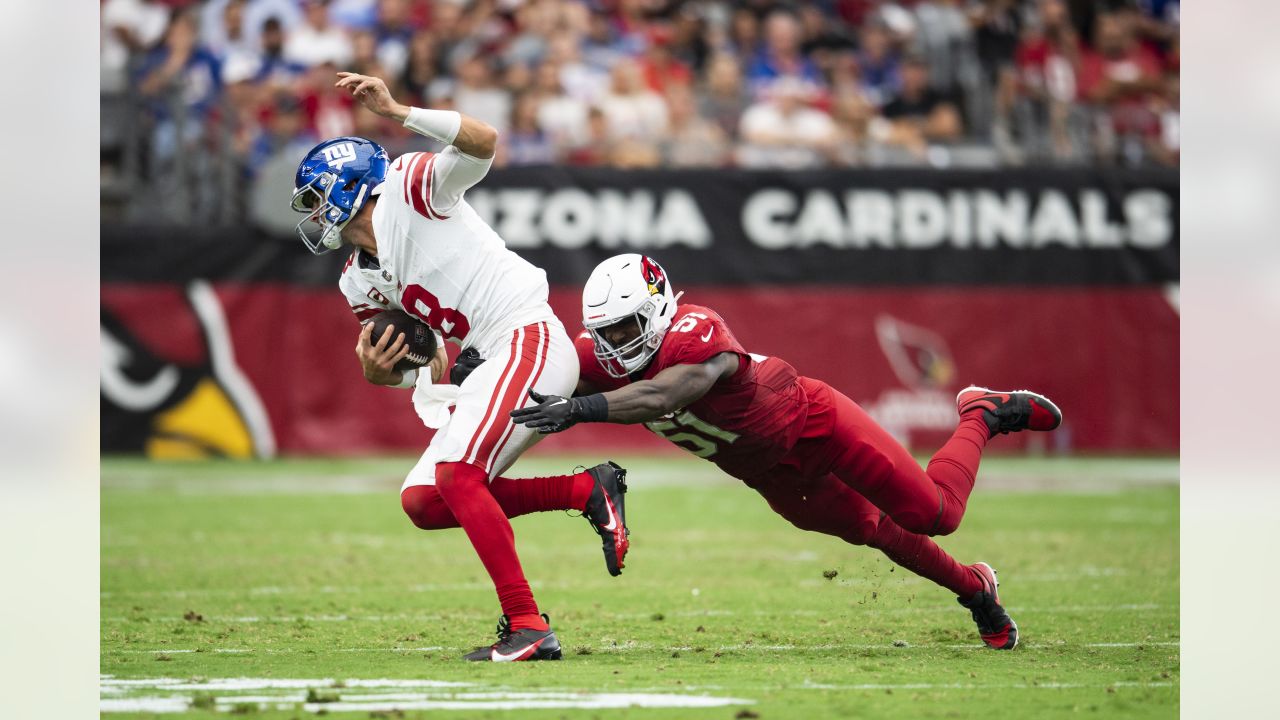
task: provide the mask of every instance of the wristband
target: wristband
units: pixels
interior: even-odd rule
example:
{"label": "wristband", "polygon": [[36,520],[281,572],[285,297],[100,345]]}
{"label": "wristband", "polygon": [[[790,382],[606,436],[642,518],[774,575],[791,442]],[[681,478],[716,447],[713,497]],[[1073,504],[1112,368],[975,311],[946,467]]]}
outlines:
{"label": "wristband", "polygon": [[406,371],[402,371],[402,379],[400,383],[390,386],[397,388],[411,388],[415,386],[418,378],[418,369],[414,368]]}
{"label": "wristband", "polygon": [[447,144],[452,144],[456,138],[461,126],[462,119],[459,112],[436,110],[411,107],[404,121],[403,126],[419,134],[439,140]]}
{"label": "wristband", "polygon": [[608,418],[608,402],[602,393],[597,393],[576,398],[579,421],[584,422],[605,422]]}

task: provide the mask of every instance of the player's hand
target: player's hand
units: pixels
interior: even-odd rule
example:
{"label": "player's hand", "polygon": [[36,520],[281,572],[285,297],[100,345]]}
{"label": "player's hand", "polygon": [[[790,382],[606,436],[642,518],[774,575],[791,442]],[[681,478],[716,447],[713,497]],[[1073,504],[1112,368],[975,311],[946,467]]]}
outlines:
{"label": "player's hand", "polygon": [[555,395],[542,395],[531,389],[528,395],[537,405],[510,411],[513,422],[534,429],[543,434],[556,433],[567,429],[579,421],[575,413],[574,399]]}
{"label": "player's hand", "polygon": [[606,421],[608,415],[607,402],[602,394],[595,394],[582,397],[567,398],[555,395],[543,395],[531,389],[528,396],[538,405],[510,411],[513,422],[532,428],[543,434],[560,432],[579,422],[599,422]]}
{"label": "player's hand", "polygon": [[431,375],[431,381],[433,384],[439,381],[443,376],[448,365],[448,359],[447,352],[442,344],[437,346],[436,352],[429,364]]}
{"label": "player's hand", "polygon": [[386,84],[381,78],[348,72],[337,72],[339,78],[334,87],[344,88],[351,92],[352,96],[372,112],[401,122],[407,117],[409,108],[396,102],[392,97]]}
{"label": "player's hand", "polygon": [[388,326],[380,338],[374,339],[372,335],[372,323],[365,323],[361,330],[355,350],[357,357],[360,361],[365,378],[371,383],[381,385],[395,385],[403,378],[399,372],[394,369],[395,365],[409,353],[409,347],[404,333],[399,333],[393,340],[391,336],[395,327]]}
{"label": "player's hand", "polygon": [[480,365],[484,362],[479,353],[475,348],[467,348],[457,357],[450,372],[450,383],[456,385],[460,386],[471,373]]}

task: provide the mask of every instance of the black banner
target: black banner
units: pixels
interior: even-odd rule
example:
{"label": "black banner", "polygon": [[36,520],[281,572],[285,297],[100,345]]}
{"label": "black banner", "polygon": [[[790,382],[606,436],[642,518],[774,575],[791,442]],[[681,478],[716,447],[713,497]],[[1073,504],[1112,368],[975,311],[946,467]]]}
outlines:
{"label": "black banner", "polygon": [[[580,284],[600,260],[621,252],[643,252],[658,257],[676,282],[688,284],[1027,285],[1109,285],[1177,282],[1179,275],[1179,181],[1177,171],[1030,169],[987,171],[872,170],[795,172],[695,171],[627,171],[552,167],[497,170],[467,194],[468,200],[514,250],[545,270],[553,284]],[[103,225],[103,280],[180,281],[199,277],[221,280],[283,280],[304,284],[334,282],[345,258],[345,252],[314,259],[295,238],[277,237],[247,228],[182,228]]]}

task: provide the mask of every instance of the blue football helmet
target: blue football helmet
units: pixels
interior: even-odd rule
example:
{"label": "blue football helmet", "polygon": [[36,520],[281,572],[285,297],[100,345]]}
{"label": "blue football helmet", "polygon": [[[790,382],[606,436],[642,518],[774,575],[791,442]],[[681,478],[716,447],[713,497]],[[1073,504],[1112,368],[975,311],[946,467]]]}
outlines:
{"label": "blue football helmet", "polygon": [[297,234],[314,254],[322,254],[341,246],[341,230],[369,197],[378,194],[379,187],[386,177],[389,161],[386,150],[373,141],[358,137],[339,137],[321,143],[310,150],[298,167],[291,206],[294,211],[308,214],[296,227]]}

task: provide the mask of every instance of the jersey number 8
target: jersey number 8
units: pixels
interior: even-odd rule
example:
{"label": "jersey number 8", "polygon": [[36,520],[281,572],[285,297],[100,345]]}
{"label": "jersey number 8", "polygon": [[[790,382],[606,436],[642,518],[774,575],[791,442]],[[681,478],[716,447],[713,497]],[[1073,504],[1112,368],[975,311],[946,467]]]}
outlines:
{"label": "jersey number 8", "polygon": [[463,314],[455,309],[442,307],[438,298],[419,284],[411,284],[405,287],[401,300],[401,304],[407,312],[417,317],[429,326],[439,331],[445,339],[455,339],[460,341],[466,337],[470,329],[468,320]]}

